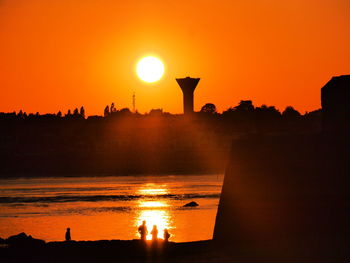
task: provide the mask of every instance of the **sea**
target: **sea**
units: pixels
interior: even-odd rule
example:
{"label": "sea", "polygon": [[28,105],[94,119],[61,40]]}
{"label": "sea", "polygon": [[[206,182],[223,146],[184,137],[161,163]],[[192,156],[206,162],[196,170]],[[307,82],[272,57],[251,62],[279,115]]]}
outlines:
{"label": "sea", "polygon": [[[66,177],[16,178],[0,179],[0,237],[5,238],[23,232],[33,237],[49,241],[60,241],[64,240],[66,229],[70,227],[72,240],[130,240],[139,238],[137,229],[144,219],[150,232],[155,224],[158,229],[160,238],[162,238],[164,228],[171,234],[170,241],[179,242],[185,242],[212,239],[215,221],[223,180],[223,174],[217,175],[184,175],[134,176]],[[184,207],[184,205],[193,201],[198,203],[198,207]],[[148,240],[152,237],[148,235]]]}

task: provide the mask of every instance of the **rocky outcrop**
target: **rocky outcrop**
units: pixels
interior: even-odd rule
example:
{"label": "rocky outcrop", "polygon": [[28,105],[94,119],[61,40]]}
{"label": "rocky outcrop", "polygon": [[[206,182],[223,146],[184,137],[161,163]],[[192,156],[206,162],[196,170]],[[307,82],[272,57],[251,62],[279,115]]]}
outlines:
{"label": "rocky outcrop", "polygon": [[195,207],[199,206],[199,204],[193,201],[192,201],[188,203],[183,206],[184,207]]}
{"label": "rocky outcrop", "polygon": [[20,246],[21,247],[26,247],[41,246],[45,245],[45,241],[38,239],[33,238],[31,235],[27,235],[23,232],[16,235],[12,236],[11,236],[5,240],[5,243],[9,245],[10,246],[16,247]]}

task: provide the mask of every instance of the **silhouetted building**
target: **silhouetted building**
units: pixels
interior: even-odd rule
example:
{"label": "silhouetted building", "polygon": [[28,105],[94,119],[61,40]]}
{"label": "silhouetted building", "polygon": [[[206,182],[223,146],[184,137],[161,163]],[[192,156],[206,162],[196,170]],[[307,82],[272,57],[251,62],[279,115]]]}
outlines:
{"label": "silhouetted building", "polygon": [[[238,247],[251,252],[261,261],[266,262],[348,262],[350,258],[350,252],[347,248],[350,241],[350,230],[349,226],[350,214],[348,207],[350,178],[350,156],[348,152],[349,138],[346,134],[330,133],[325,136],[321,134],[296,134],[252,135],[233,141],[230,157],[225,173],[225,177],[218,210],[213,239],[228,256]],[[322,89],[322,105],[324,113],[324,129],[342,129],[349,119],[349,108],[347,104],[350,98],[350,76],[333,77]]]}
{"label": "silhouetted building", "polygon": [[180,87],[183,93],[184,115],[185,114],[189,114],[193,113],[194,103],[194,98],[193,94],[196,87],[200,79],[201,78],[195,78],[185,77],[187,78],[182,78],[176,79],[176,80]]}
{"label": "silhouetted building", "polygon": [[262,262],[347,262],[350,257],[350,251],[346,248],[350,240],[350,230],[349,226],[350,210],[346,209],[350,195],[349,190],[350,156],[344,139],[333,136],[326,137],[319,135],[280,135],[250,136],[245,139],[234,141],[230,158],[226,171],[216,221],[214,233],[214,240],[219,243],[221,247],[225,247],[228,254],[239,247],[247,251],[253,251]]}
{"label": "silhouetted building", "polygon": [[323,131],[343,131],[349,129],[350,111],[350,75],[344,75],[333,77],[321,90],[321,99],[323,119]]}

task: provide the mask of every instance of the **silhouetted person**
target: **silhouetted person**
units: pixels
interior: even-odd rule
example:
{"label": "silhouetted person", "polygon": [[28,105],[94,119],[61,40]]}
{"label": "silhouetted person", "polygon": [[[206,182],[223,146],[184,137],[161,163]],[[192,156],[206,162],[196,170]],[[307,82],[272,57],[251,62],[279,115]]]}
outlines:
{"label": "silhouetted person", "polygon": [[168,242],[169,239],[171,235],[170,234],[167,229],[164,229],[164,235],[163,233],[164,241],[164,242]]}
{"label": "silhouetted person", "polygon": [[148,232],[146,224],[146,223],[145,219],[142,224],[142,226],[141,224],[138,228],[138,231],[141,237],[141,240],[146,241],[146,239]]}
{"label": "silhouetted person", "polygon": [[67,241],[71,241],[71,239],[70,228],[67,228],[65,236],[65,240]]}
{"label": "silhouetted person", "polygon": [[156,225],[154,225],[152,230],[151,233],[152,237],[152,241],[157,241],[158,237],[158,230]]}

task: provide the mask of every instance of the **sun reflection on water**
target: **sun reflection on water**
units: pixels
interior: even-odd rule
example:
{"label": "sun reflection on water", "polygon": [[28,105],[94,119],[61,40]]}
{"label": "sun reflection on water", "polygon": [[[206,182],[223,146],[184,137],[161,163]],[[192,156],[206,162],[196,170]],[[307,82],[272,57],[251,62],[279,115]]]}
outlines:
{"label": "sun reflection on water", "polygon": [[166,185],[159,185],[161,186],[152,183],[148,183],[144,185],[143,186],[143,187],[139,189],[138,188],[138,192],[142,195],[161,195],[168,194],[169,192]]}
{"label": "sun reflection on water", "polygon": [[146,184],[137,191],[143,195],[150,195],[152,199],[151,200],[147,199],[143,200],[139,200],[138,205],[139,210],[136,218],[136,222],[137,226],[141,225],[143,220],[146,220],[146,223],[149,233],[147,236],[148,241],[152,238],[150,233],[153,227],[153,225],[157,225],[158,231],[158,238],[163,238],[163,232],[165,228],[170,229],[175,228],[171,224],[171,214],[169,209],[170,205],[166,200],[153,199],[158,195],[168,194],[169,192],[165,185],[161,185],[161,186],[153,184]]}
{"label": "sun reflection on water", "polygon": [[141,225],[143,220],[146,220],[146,223],[149,233],[147,236],[148,241],[152,238],[150,233],[152,229],[153,225],[157,225],[158,231],[158,238],[162,238],[164,228],[168,228],[169,230],[169,225],[170,217],[167,211],[165,210],[145,210],[141,211],[138,217],[138,225]]}
{"label": "sun reflection on water", "polygon": [[169,206],[166,202],[162,201],[140,201],[139,203],[139,207],[148,208],[156,208],[167,207]]}

